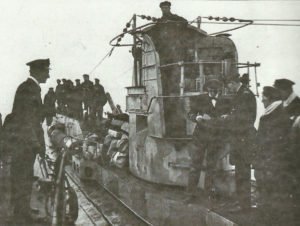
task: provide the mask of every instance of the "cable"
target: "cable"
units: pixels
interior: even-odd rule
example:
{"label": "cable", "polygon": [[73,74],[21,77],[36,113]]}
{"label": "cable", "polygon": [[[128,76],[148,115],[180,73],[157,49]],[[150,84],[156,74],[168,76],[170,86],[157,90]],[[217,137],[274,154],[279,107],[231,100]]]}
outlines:
{"label": "cable", "polygon": [[[260,23],[253,23],[250,25],[255,25],[270,26],[289,26],[291,27],[296,26],[296,27],[300,26],[300,24],[276,24]],[[200,23],[207,24],[217,24],[226,25],[237,24],[241,24],[239,23],[232,23],[216,22],[202,22]]]}
{"label": "cable", "polygon": [[[285,21],[296,22],[300,22],[300,19],[247,19],[250,21]],[[215,17],[210,16],[208,17],[203,17],[201,18],[209,19],[209,20],[218,18],[218,20],[222,20],[224,18],[226,19],[226,17]],[[243,19],[229,18],[228,17],[228,21],[230,19],[234,19],[234,20],[230,22],[234,22],[236,20],[241,20]],[[196,19],[192,20],[194,21],[198,20]]]}
{"label": "cable", "polygon": [[106,58],[107,57],[111,56],[112,53],[114,49],[114,47],[112,47],[112,48],[99,62],[91,71],[89,74],[92,74],[96,69],[97,68],[99,67]]}
{"label": "cable", "polygon": [[246,24],[244,24],[241,26],[236,27],[231,29],[224,30],[222,31],[209,34],[210,35],[215,35],[230,31],[236,30],[247,26],[250,25],[254,24],[252,23],[254,22],[250,22]]}
{"label": "cable", "polygon": [[281,21],[279,22],[283,21],[296,22],[300,22],[300,19],[251,19],[254,21]]}

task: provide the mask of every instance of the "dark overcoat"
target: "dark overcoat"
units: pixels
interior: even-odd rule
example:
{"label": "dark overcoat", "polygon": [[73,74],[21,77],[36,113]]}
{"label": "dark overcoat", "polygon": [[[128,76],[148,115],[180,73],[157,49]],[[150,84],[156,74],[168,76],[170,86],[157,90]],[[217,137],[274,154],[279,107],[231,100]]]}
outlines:
{"label": "dark overcoat", "polygon": [[298,96],[286,107],[285,108],[285,109],[290,117],[291,117],[295,116],[293,117],[300,115],[300,98]]}
{"label": "dark overcoat", "polygon": [[107,100],[104,88],[101,84],[95,84],[94,87],[94,93],[93,98],[94,106],[99,106],[103,107],[106,104]]}
{"label": "dark overcoat", "polygon": [[257,141],[258,147],[256,155],[256,166],[256,170],[268,170],[274,173],[276,177],[280,177],[280,175],[286,171],[289,164],[289,147],[288,141],[291,125],[288,114],[283,109],[282,104],[269,114],[263,115],[260,119],[257,135]]}
{"label": "dark overcoat", "polygon": [[44,110],[40,94],[41,90],[38,84],[35,83],[32,79],[28,79],[19,86],[16,92],[13,106],[12,113],[7,116],[4,123],[4,148],[7,153],[12,156],[11,172],[12,182],[12,186],[14,197],[15,212],[27,210],[23,208],[29,208],[29,204],[33,177],[33,166],[37,152],[44,156],[45,150],[43,131],[41,124],[44,118]]}
{"label": "dark overcoat", "polygon": [[260,211],[263,217],[264,225],[290,225],[292,218],[291,214],[293,207],[290,194],[291,194],[293,186],[293,178],[290,173],[291,161],[295,156],[291,156],[288,141],[290,129],[290,120],[288,114],[283,109],[282,105],[279,105],[276,109],[269,114],[263,115],[260,119],[260,121],[257,135],[258,149],[255,160],[255,174],[257,189],[260,194],[259,198],[260,206],[259,212]]}
{"label": "dark overcoat", "polygon": [[232,164],[234,164],[240,160],[250,163],[252,158],[252,152],[255,147],[254,144],[256,132],[254,125],[256,118],[256,112],[257,108],[255,95],[253,93],[249,88],[245,86],[241,86],[240,88],[234,96],[232,102],[232,107],[231,112],[229,116],[226,120],[231,131],[232,147],[232,152],[230,158]]}

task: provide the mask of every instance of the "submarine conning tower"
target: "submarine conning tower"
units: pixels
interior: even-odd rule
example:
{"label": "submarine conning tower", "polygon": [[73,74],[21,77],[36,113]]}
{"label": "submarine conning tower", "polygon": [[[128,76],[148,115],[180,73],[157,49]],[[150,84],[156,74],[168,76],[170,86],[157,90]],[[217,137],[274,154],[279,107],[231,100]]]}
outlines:
{"label": "submarine conning tower", "polygon": [[[238,55],[234,43],[226,35],[210,36],[204,31],[196,27],[178,22],[171,22],[152,25],[139,33],[138,44],[133,48],[134,64],[136,73],[133,77],[133,85],[127,88],[126,109],[129,114],[129,163],[130,171],[136,176],[145,180],[162,184],[186,186],[191,158],[189,153],[192,143],[192,135],[195,125],[187,117],[190,107],[190,99],[204,92],[203,87],[206,81],[213,79],[219,79],[224,84],[230,76],[238,73]],[[222,93],[227,94],[225,86]]]}

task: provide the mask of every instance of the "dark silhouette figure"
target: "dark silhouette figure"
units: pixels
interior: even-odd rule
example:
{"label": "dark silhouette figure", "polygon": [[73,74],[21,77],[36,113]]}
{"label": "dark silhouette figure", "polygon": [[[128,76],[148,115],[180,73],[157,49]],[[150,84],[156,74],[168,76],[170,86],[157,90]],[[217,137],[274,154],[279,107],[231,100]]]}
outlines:
{"label": "dark silhouette figure", "polygon": [[106,104],[107,100],[105,93],[104,87],[100,84],[100,80],[96,78],[93,92],[93,98],[92,113],[93,117],[99,119],[100,121],[103,117],[103,106]]}
{"label": "dark silhouette figure", "polygon": [[30,210],[30,200],[33,178],[33,166],[37,154],[44,158],[45,150],[45,146],[42,126],[41,123],[44,119],[44,108],[42,103],[40,83],[45,83],[49,76],[49,67],[50,63],[49,59],[41,59],[26,63],[30,68],[30,77],[18,87],[15,96],[12,112],[6,118],[4,123],[5,141],[5,148],[8,150],[12,157],[11,169],[12,185],[12,204],[14,207],[14,219],[17,221],[15,225],[31,225]]}
{"label": "dark silhouette figure", "polygon": [[227,126],[231,129],[231,133],[230,137],[231,141],[231,150],[230,158],[231,164],[235,165],[235,176],[238,205],[232,208],[231,211],[233,212],[250,209],[251,205],[251,170],[250,165],[252,160],[253,152],[255,148],[255,141],[256,131],[254,124],[256,117],[256,99],[252,91],[246,85],[242,83],[238,76],[236,76],[228,83],[228,87],[231,92],[235,94],[232,101],[231,113],[223,117],[228,124]]}
{"label": "dark silhouette figure", "polygon": [[49,88],[49,90],[47,94],[45,95],[44,100],[44,105],[46,121],[47,125],[50,126],[52,122],[52,120],[55,115],[55,106],[56,96],[54,92],[53,88]]}
{"label": "dark silhouette figure", "polygon": [[82,92],[84,107],[85,112],[86,110],[87,116],[91,113],[91,111],[93,100],[92,98],[93,94],[93,86],[94,88],[93,81],[92,83],[89,79],[89,75],[85,74],[83,75],[84,81],[81,85],[82,91]]}
{"label": "dark silhouette figure", "polygon": [[57,100],[57,111],[60,112],[62,111],[63,107],[63,85],[61,84],[61,80],[59,79],[57,79],[57,85],[55,91],[56,98]]}

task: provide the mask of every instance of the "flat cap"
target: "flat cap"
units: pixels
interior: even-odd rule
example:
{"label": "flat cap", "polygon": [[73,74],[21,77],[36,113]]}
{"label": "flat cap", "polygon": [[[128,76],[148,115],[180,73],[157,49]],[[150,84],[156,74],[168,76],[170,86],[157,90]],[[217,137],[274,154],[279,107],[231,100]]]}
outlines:
{"label": "flat cap", "polygon": [[48,59],[39,59],[31,61],[27,63],[26,64],[26,65],[31,67],[34,68],[46,69],[49,68],[50,64],[50,60]]}
{"label": "flat cap", "polygon": [[83,77],[89,77],[89,75],[87,74],[83,74]]}
{"label": "flat cap", "polygon": [[273,86],[277,88],[278,89],[284,90],[289,89],[295,84],[294,82],[288,79],[279,79],[275,80],[275,81]]}
{"label": "flat cap", "polygon": [[266,86],[264,87],[263,88],[263,94],[264,96],[273,100],[280,100],[280,92],[277,88],[270,86]]}
{"label": "flat cap", "polygon": [[97,78],[95,78],[95,81],[101,81]]}
{"label": "flat cap", "polygon": [[223,85],[223,83],[217,79],[211,79],[207,81],[204,85],[204,90],[207,90],[208,88],[213,89],[221,89]]}
{"label": "flat cap", "polygon": [[79,82],[81,80],[79,79],[75,79],[76,82]]}
{"label": "flat cap", "polygon": [[165,6],[170,7],[171,7],[171,2],[167,1],[163,1],[165,2],[161,2],[159,6],[160,6],[160,8]]}

